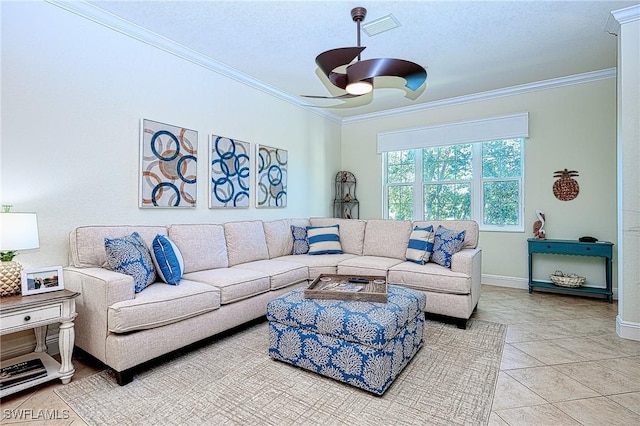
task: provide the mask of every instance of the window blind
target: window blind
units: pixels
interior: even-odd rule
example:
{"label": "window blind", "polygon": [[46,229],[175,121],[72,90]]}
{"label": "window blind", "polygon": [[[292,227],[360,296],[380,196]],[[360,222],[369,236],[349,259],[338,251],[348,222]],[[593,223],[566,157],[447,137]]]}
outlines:
{"label": "window blind", "polygon": [[513,114],[466,121],[456,122],[433,126],[405,129],[394,131],[379,133],[377,139],[377,153],[393,151],[406,150],[448,145],[505,139],[529,137],[528,124],[528,112]]}

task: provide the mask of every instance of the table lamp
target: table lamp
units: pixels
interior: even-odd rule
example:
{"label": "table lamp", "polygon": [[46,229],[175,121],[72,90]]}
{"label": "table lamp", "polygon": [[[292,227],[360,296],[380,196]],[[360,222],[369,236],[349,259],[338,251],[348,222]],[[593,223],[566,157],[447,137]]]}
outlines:
{"label": "table lamp", "polygon": [[9,211],[11,206],[2,205],[3,210],[0,214],[0,297],[9,296],[21,293],[21,277],[22,265],[12,259],[17,255],[16,251],[21,250],[34,249],[39,247],[37,218],[35,213],[14,213]]}

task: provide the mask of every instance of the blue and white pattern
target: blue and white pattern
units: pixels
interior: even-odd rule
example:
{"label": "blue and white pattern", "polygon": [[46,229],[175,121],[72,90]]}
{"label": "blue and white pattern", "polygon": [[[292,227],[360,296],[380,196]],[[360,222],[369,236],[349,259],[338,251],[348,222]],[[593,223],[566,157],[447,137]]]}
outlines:
{"label": "blue and white pattern", "polygon": [[342,250],[339,231],[339,224],[328,226],[306,226],[308,244],[309,242],[309,248],[308,255],[333,254],[342,254]]}
{"label": "blue and white pattern", "polygon": [[215,135],[211,135],[209,152],[210,158],[210,195],[209,208],[238,207],[249,207],[250,177],[250,160],[249,155],[250,143]]}
{"label": "blue and white pattern", "polygon": [[433,226],[431,225],[425,227],[421,227],[415,226],[410,236],[406,253],[406,260],[414,262],[423,265],[428,262],[434,247],[434,233]]}
{"label": "blue and white pattern", "polygon": [[156,280],[156,271],[149,250],[138,233],[134,232],[132,235],[120,238],[105,238],[105,249],[109,266],[112,270],[134,277],[135,292],[138,293]]}
{"label": "blue and white pattern", "polygon": [[382,395],[423,344],[425,295],[411,290],[389,285],[389,303],[357,302],[314,299],[304,299],[303,289],[295,290],[269,303],[267,309],[270,345],[269,354],[272,358],[298,366],[366,390],[375,394]]}
{"label": "blue and white pattern", "polygon": [[451,259],[454,254],[461,250],[464,242],[466,231],[458,231],[450,230],[440,225],[439,225],[435,233],[435,238],[433,252],[431,256],[431,261],[445,267],[450,268],[451,266]]}
{"label": "blue and white pattern", "polygon": [[184,262],[182,254],[176,245],[166,237],[162,235],[157,235],[153,240],[151,253],[158,277],[167,284],[174,285],[178,285],[182,277],[184,269]]}
{"label": "blue and white pattern", "polygon": [[309,250],[309,244],[307,238],[307,233],[306,228],[291,225],[291,229],[293,240],[293,255],[298,255],[307,254]]}

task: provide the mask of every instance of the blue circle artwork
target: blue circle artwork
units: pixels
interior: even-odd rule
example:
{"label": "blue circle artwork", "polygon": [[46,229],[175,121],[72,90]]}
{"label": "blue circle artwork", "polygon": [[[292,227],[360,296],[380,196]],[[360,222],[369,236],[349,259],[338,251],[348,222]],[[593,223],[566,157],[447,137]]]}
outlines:
{"label": "blue circle artwork", "polygon": [[249,143],[214,135],[212,138],[211,161],[210,166],[211,182],[210,207],[214,208],[219,207],[249,207],[249,166],[250,162],[248,153],[249,149]]}

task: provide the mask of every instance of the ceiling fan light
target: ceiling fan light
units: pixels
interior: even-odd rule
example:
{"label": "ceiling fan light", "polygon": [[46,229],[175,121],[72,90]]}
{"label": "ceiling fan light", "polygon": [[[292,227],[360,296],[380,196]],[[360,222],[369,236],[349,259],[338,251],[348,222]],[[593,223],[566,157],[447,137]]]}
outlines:
{"label": "ceiling fan light", "polygon": [[361,95],[369,93],[373,90],[373,86],[370,82],[364,81],[359,81],[348,84],[345,89],[349,94],[356,95]]}

